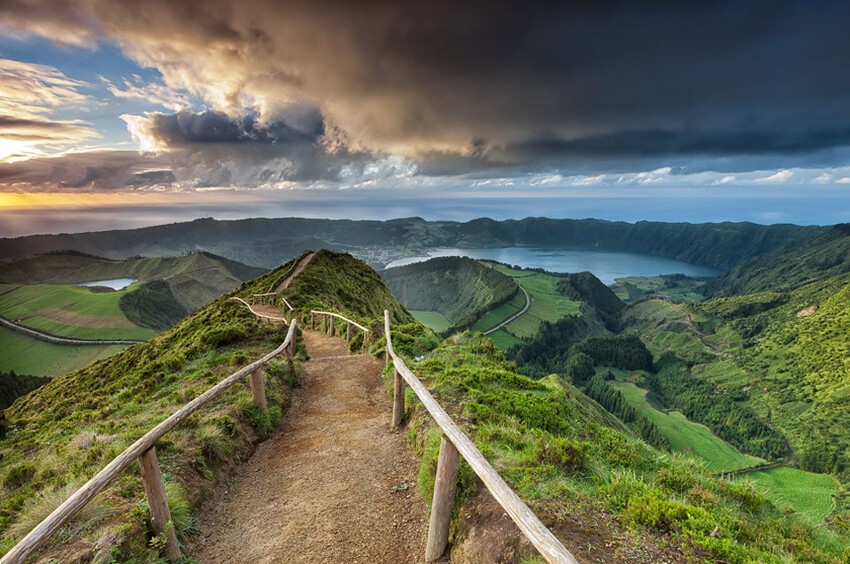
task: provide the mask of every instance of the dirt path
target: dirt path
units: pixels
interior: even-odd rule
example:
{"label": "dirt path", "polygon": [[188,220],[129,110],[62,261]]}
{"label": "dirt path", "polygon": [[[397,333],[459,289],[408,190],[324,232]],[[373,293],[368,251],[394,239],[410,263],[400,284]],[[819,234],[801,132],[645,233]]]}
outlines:
{"label": "dirt path", "polygon": [[307,255],[298,263],[293,271],[274,289],[274,293],[278,293],[287,288],[292,280],[300,274],[316,254],[314,252]]}
{"label": "dirt path", "polygon": [[253,457],[240,467],[222,502],[203,517],[190,553],[201,563],[263,563],[292,562],[399,563],[422,562],[426,532],[425,505],[416,488],[418,463],[407,445],[403,434],[389,432],[391,405],[379,376],[383,364],[369,355],[345,356],[345,341],[304,330],[304,337],[311,360],[303,364],[305,369],[279,433],[259,446]]}

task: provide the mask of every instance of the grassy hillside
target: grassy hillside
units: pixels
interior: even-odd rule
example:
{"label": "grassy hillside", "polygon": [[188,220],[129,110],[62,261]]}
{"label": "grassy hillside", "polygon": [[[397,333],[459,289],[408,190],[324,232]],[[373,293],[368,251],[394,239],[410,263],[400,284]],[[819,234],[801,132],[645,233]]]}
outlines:
{"label": "grassy hillside", "polygon": [[[621,424],[572,387],[552,378],[534,381],[514,373],[511,365],[488,340],[467,333],[446,340],[419,362],[410,362],[412,370],[431,388],[438,400],[456,415],[481,450],[520,495],[558,532],[575,531],[576,523],[582,523],[582,531],[597,540],[589,546],[573,547],[587,561],[621,557],[638,545],[644,558],[672,561],[775,562],[790,561],[839,562],[848,546],[846,533],[825,525],[813,531],[806,521],[784,512],[746,481],[721,480],[703,466],[679,455],[662,454],[636,439]],[[411,434],[423,452],[420,487],[427,497],[431,495],[439,434],[415,404]],[[461,496],[471,496],[473,484],[469,468],[461,467]],[[396,339],[411,340],[416,329],[399,327]]]}
{"label": "grassy hillside", "polygon": [[[580,314],[580,302],[569,298],[559,291],[558,286],[564,276],[541,271],[518,269],[502,264],[486,262],[492,268],[510,277],[527,291],[531,299],[531,306],[527,312],[505,327],[506,332],[518,338],[532,337],[538,332],[541,322],[554,322],[565,316]],[[525,302],[524,296],[518,295],[510,304],[510,308],[502,311],[495,310],[472,326],[473,330],[485,331],[491,328],[520,309]]]}
{"label": "grassy hillside", "polygon": [[[230,373],[280,345],[287,327],[260,323],[240,304],[224,296],[198,311],[167,332],[85,368],[60,377],[15,402],[4,414],[8,432],[0,441],[0,551],[7,549],[66,495],[147,430]],[[169,497],[178,530],[184,535],[192,531],[192,507],[197,507],[224,468],[247,455],[253,442],[266,435],[277,424],[293,383],[293,366],[283,361],[274,363],[268,373],[267,393],[271,407],[268,418],[255,408],[247,383],[236,386],[220,401],[196,414],[157,444],[157,451],[170,488]],[[83,553],[82,560],[101,558],[123,561],[146,553],[146,512],[139,502],[144,493],[137,472],[129,469],[92,507],[54,540],[50,553],[62,561]],[[413,321],[408,312],[395,301],[378,274],[350,256],[321,251],[288,289],[288,298],[306,312],[313,308],[337,310],[371,326],[377,324],[387,306],[400,324]],[[268,285],[293,265],[289,264],[242,286],[236,294],[245,298]]]}
{"label": "grassy hillside", "polygon": [[74,252],[63,251],[3,263],[0,272],[0,283],[22,285],[46,284],[65,285],[120,278],[129,278],[143,281],[164,280],[169,284],[173,295],[185,310],[191,311],[209,302],[217,296],[238,286],[241,282],[264,274],[265,269],[248,266],[210,253],[196,252],[180,256],[160,257],[137,257],[124,260],[112,260]]}
{"label": "grassy hillside", "polygon": [[706,291],[716,296],[726,296],[771,291],[779,292],[788,291],[806,284],[850,272],[850,224],[835,225],[816,238],[794,247],[753,258],[743,262],[709,282],[706,286]]}
{"label": "grassy hillside", "polygon": [[850,347],[847,337],[850,332],[850,275],[843,275],[806,285],[786,294],[769,293],[718,299],[701,305],[700,310],[707,318],[717,320],[703,322],[718,333],[727,332],[734,336],[729,341],[737,369],[733,384],[723,371],[705,374],[705,378],[717,385],[734,386],[743,401],[787,436],[794,450],[794,461],[804,469],[838,473],[846,483],[850,478],[850,412],[846,409],[850,380],[850,368],[847,363]]}
{"label": "grassy hillside", "polygon": [[441,313],[454,327],[462,329],[471,327],[482,315],[509,301],[519,293],[519,288],[510,277],[475,260],[463,257],[440,257],[426,261],[385,270],[381,273],[388,286],[401,303],[412,310]]}
{"label": "grassy hillside", "polygon": [[[122,339],[145,340],[172,326],[187,314],[240,284],[245,279],[261,274],[265,271],[206,253],[197,253],[176,257],[135,258],[122,261],[111,260],[75,252],[64,251],[0,264],[0,315],[24,325],[53,335],[83,339]],[[56,375],[85,366],[89,362],[121,349],[95,345],[59,346],[20,336],[10,336],[8,330],[0,333],[0,347],[10,352],[0,358],[0,369],[40,375]],[[142,281],[120,291],[82,287],[74,284],[128,277]]]}

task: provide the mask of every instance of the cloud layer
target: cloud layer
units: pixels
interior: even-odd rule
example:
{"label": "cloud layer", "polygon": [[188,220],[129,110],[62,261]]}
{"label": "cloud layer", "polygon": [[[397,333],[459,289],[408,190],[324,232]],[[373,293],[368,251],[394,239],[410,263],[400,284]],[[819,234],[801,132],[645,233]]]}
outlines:
{"label": "cloud layer", "polygon": [[[585,175],[650,171],[663,167],[690,172],[843,165],[850,140],[850,33],[850,4],[838,1],[628,2],[624,1],[552,3],[493,1],[405,3],[338,0],[307,2],[259,0],[217,0],[201,3],[185,0],[70,0],[47,3],[30,0],[10,0],[0,5],[0,25],[75,45],[92,45],[99,40],[115,42],[131,59],[162,72],[163,88],[148,90],[130,81],[111,86],[116,96],[157,99],[173,112],[123,117],[144,150],[172,154],[177,178],[210,170],[221,161],[223,173],[203,178],[200,183],[298,181],[339,178],[365,169],[365,162],[396,155],[425,175],[517,175],[542,170]],[[188,111],[185,97],[169,97],[178,91],[204,99],[210,111]]]}

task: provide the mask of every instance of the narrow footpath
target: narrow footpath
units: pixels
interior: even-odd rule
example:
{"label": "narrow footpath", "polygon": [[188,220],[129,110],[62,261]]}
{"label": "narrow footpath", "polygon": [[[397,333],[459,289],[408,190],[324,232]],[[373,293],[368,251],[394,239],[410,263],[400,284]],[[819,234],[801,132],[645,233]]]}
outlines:
{"label": "narrow footpath", "polygon": [[391,402],[379,376],[383,363],[369,355],[346,355],[346,341],[304,329],[304,340],[311,360],[303,363],[304,371],[278,434],[258,446],[255,455],[238,469],[221,502],[203,516],[189,554],[202,563],[322,563],[402,563],[422,561],[427,530],[425,504],[417,490],[418,462],[407,444],[403,433],[390,432]]}

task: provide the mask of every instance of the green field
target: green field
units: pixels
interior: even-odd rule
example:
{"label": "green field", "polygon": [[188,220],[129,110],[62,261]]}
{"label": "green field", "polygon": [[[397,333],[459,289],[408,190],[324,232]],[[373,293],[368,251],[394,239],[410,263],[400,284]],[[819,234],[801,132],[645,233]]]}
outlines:
{"label": "green field", "polygon": [[729,444],[715,435],[706,427],[691,421],[677,411],[666,413],[653,408],[646,399],[646,391],[629,382],[618,381],[610,383],[625,396],[626,401],[655,424],[667,438],[673,449],[698,457],[706,461],[709,469],[718,472],[742,469],[764,463],[762,459],[741,453]]}
{"label": "green field", "polygon": [[804,521],[812,525],[820,523],[834,508],[833,496],[838,492],[838,488],[833,478],[827,475],[813,473],[787,467],[780,467],[762,471],[758,471],[746,474],[742,478],[749,479],[756,483],[757,488],[763,489],[779,508],[787,507],[793,508]]}
{"label": "green field", "polygon": [[0,372],[13,371],[19,374],[46,376],[57,376],[84,367],[96,360],[109,356],[127,347],[122,345],[94,345],[76,346],[56,345],[25,336],[4,327],[0,327]]}
{"label": "green field", "polygon": [[633,303],[639,300],[651,297],[661,298],[675,303],[701,301],[706,297],[701,292],[708,280],[690,278],[676,279],[664,276],[646,277],[631,276],[616,279],[614,284],[610,286],[616,295],[626,303]]}
{"label": "green field", "polygon": [[[529,293],[532,303],[528,311],[505,327],[507,333],[515,337],[530,337],[537,333],[541,321],[554,322],[568,315],[580,315],[580,303],[567,298],[556,290],[559,278],[553,275],[541,273],[518,270],[503,265],[484,262],[486,264],[511,277]],[[520,310],[526,301],[520,292],[511,302],[493,310],[473,326],[473,330],[488,330]]]}
{"label": "green field", "polygon": [[448,319],[441,313],[433,311],[418,311],[410,310],[410,312],[416,320],[437,332],[441,332],[449,329],[452,325]]}
{"label": "green field", "polygon": [[515,344],[520,343],[521,340],[509,333],[503,328],[498,330],[488,335],[488,336],[499,349],[506,350]]}
{"label": "green field", "polygon": [[495,308],[483,315],[471,328],[474,331],[486,331],[491,329],[518,312],[525,306],[525,296],[520,290],[510,301]]}
{"label": "green field", "polygon": [[86,339],[130,339],[145,340],[157,335],[153,329],[140,327],[130,322],[119,308],[119,298],[133,289],[135,285],[122,291],[94,292],[85,287],[65,285],[49,285],[39,284],[19,287],[0,296],[0,315],[21,325],[59,336]]}

